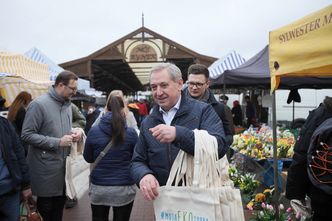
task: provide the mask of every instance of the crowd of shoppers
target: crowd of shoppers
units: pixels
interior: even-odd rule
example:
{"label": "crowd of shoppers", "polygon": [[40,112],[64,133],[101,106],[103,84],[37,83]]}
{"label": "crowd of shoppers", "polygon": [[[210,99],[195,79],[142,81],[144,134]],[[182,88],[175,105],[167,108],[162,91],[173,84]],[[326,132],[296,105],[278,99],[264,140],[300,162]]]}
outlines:
{"label": "crowd of shoppers", "polygon": [[[129,221],[138,186],[145,200],[154,200],[158,195],[159,186],[165,185],[172,165],[180,149],[194,155],[194,129],[205,130],[217,139],[219,158],[224,157],[232,142],[235,126],[243,126],[243,114],[248,127],[257,125],[256,110],[250,96],[245,97],[246,104],[243,111],[239,102],[235,99],[232,110],[227,105],[228,97],[223,94],[218,102],[209,86],[209,69],[201,64],[193,64],[187,70],[187,87],[184,87],[181,70],[172,63],[162,63],[152,68],[149,77],[154,106],[150,107],[144,99],[129,104],[121,90],[114,90],[110,92],[103,110],[99,110],[95,104],[90,104],[86,116],[70,101],[77,91],[77,76],[69,71],[63,71],[57,77],[54,84],[47,93],[32,100],[31,93],[20,92],[9,108],[8,119],[0,118],[0,215],[14,221],[19,215],[20,192],[24,200],[36,195],[38,209],[45,221],[61,221],[66,199],[65,192],[65,163],[72,144],[79,141],[83,134],[72,128],[83,128],[87,135],[84,151],[84,159],[95,166],[91,169],[89,194],[93,221],[108,220],[110,209],[113,209],[113,221]],[[307,156],[300,147],[296,146],[294,160],[290,172],[287,197],[303,199],[314,188],[310,186],[298,194],[291,188],[297,188],[296,171],[304,171],[296,165]],[[325,218],[325,206],[314,206],[315,210],[322,213]],[[4,99],[0,96],[0,104],[4,105]],[[110,149],[105,153],[105,148],[109,143]],[[314,195],[313,202],[320,205]]]}

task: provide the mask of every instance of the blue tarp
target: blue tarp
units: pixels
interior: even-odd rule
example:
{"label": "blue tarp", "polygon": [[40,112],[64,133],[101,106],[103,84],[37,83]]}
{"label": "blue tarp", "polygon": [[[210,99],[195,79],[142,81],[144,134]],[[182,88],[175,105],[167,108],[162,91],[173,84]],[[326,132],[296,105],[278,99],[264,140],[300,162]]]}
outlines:
{"label": "blue tarp", "polygon": [[34,47],[35,48],[32,48],[24,54],[26,56],[30,58],[35,61],[39,62],[40,63],[47,64],[50,76],[50,80],[53,81],[54,81],[56,77],[59,73],[63,71],[63,68],[62,68],[51,60],[38,49]]}

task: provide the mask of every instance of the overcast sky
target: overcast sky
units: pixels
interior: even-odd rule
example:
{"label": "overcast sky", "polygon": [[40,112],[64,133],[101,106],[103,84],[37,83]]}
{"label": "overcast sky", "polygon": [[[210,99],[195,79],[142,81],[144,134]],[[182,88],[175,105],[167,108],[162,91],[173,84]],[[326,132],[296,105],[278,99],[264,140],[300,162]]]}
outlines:
{"label": "overcast sky", "polygon": [[56,63],[60,63],[87,56],[92,53],[137,29],[142,25],[141,15],[144,11],[145,26],[150,29],[172,40],[201,54],[221,58],[234,49],[247,60],[258,52],[268,43],[268,35],[269,31],[276,29],[301,18],[306,15],[332,4],[332,0],[198,0],[53,0],[0,0],[0,49],[16,53],[23,53],[35,46]]}

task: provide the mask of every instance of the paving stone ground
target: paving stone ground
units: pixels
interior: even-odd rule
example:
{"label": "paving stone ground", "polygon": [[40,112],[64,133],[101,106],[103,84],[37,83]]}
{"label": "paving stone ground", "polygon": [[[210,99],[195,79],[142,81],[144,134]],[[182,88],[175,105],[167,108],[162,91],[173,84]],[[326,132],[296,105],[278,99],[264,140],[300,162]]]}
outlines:
{"label": "paving stone ground", "polygon": [[[90,221],[92,220],[91,213],[90,201],[87,193],[86,193],[83,198],[79,199],[78,204],[73,208],[64,210],[63,219],[63,221]],[[138,191],[135,199],[133,209],[131,215],[130,221],[154,221],[154,215],[152,202],[144,200],[142,196],[139,191]],[[110,216],[109,220],[112,221],[112,210],[110,210]]]}

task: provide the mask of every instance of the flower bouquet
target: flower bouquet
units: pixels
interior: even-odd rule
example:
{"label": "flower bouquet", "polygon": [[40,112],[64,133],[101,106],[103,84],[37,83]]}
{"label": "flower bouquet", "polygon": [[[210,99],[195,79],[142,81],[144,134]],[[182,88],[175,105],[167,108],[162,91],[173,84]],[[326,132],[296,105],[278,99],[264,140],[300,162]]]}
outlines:
{"label": "flower bouquet", "polygon": [[248,220],[253,221],[273,221],[271,220],[280,221],[294,221],[299,220],[301,219],[301,215],[299,212],[295,213],[295,212],[290,206],[286,211],[283,204],[279,204],[277,207],[278,211],[278,217],[276,217],[277,215],[277,210],[272,204],[273,189],[265,189],[263,193],[257,193],[253,199],[247,204],[248,211],[252,211],[252,217]]}
{"label": "flower bouquet", "polygon": [[234,167],[230,167],[229,169],[229,173],[230,179],[234,182],[234,186],[240,189],[241,194],[243,203],[245,205],[251,200],[252,196],[256,190],[260,183],[259,181],[255,179],[255,175],[254,174],[246,173],[241,173]]}
{"label": "flower bouquet", "polygon": [[[272,130],[269,126],[264,126],[257,130],[251,128],[240,134],[234,135],[232,147],[235,150],[252,158],[255,158],[259,160],[265,159],[273,157],[273,145]],[[284,131],[277,130],[277,153],[278,158],[291,158],[293,154],[293,148],[295,144],[295,136],[288,130],[282,130]]]}

